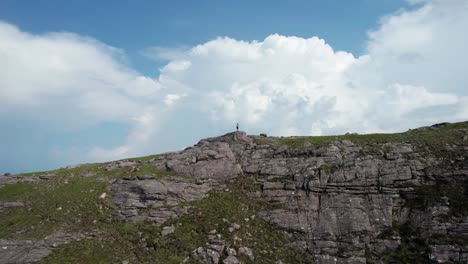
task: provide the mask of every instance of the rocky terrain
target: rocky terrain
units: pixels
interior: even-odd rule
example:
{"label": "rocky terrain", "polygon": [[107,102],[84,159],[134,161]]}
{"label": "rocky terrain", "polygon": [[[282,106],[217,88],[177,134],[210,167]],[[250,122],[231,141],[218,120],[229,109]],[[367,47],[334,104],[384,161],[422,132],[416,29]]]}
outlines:
{"label": "rocky terrain", "polygon": [[230,133],[220,137],[204,139],[195,145],[181,151],[98,164],[78,165],[47,172],[0,176],[0,263],[297,263],[468,263],[468,122],[450,124],[446,123],[412,130],[404,133],[310,137],[282,137],[252,136],[242,132]]}

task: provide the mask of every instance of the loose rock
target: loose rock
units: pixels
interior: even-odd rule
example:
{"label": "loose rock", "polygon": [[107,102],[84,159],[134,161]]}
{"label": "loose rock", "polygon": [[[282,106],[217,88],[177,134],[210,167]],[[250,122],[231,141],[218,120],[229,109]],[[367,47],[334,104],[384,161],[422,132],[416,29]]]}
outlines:
{"label": "loose rock", "polygon": [[239,264],[240,262],[236,257],[231,255],[224,259],[222,263],[225,264]]}

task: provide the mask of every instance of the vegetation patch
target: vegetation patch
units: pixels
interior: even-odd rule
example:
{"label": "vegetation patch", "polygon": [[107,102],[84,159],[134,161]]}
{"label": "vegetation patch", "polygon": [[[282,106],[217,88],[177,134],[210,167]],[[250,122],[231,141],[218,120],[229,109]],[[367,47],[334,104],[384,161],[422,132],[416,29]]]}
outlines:
{"label": "vegetation patch", "polygon": [[[163,227],[157,227],[150,223],[142,223],[134,224],[118,222],[108,223],[100,229],[104,232],[94,239],[74,242],[61,246],[45,259],[43,263],[58,263],[85,262],[106,263],[127,260],[140,263],[180,263],[188,257],[187,263],[198,263],[197,259],[192,256],[192,251],[201,246],[206,245],[210,231],[215,230],[222,240],[226,241],[226,245],[236,248],[243,246],[251,248],[255,256],[255,263],[273,263],[277,260],[281,260],[286,263],[301,263],[310,261],[305,253],[298,251],[287,246],[287,237],[257,216],[258,211],[270,208],[269,204],[255,201],[249,198],[247,193],[260,190],[260,185],[256,183],[253,176],[241,176],[227,186],[230,191],[212,191],[206,199],[189,203],[191,210],[190,214],[167,221],[163,226],[175,226],[174,233],[164,236],[159,235]],[[241,228],[230,233],[229,228],[234,223],[239,224]],[[243,263],[254,263],[247,258],[242,258]]]}
{"label": "vegetation patch", "polygon": [[392,236],[401,236],[401,243],[398,248],[394,251],[388,251],[382,255],[374,256],[374,258],[382,259],[386,263],[432,263],[429,258],[429,248],[427,242],[417,237],[417,233],[410,226],[406,224],[401,226],[397,224],[391,227],[379,235],[378,238],[382,239],[386,239]]}
{"label": "vegetation patch", "polygon": [[468,181],[462,182],[458,181],[454,181],[449,183],[441,183],[433,185],[425,186],[421,187],[418,191],[415,198],[409,200],[409,205],[410,207],[422,210],[440,204],[446,204],[450,208],[449,217],[452,216],[459,217],[464,216],[468,214]]}
{"label": "vegetation patch", "polygon": [[379,239],[386,239],[390,238],[394,236],[399,236],[401,232],[400,229],[400,225],[394,221],[392,224],[393,225],[389,228],[380,233],[377,237]]}
{"label": "vegetation patch", "polygon": [[387,255],[381,256],[385,263],[419,263],[423,264],[428,263],[426,264],[432,263],[428,256],[428,246],[424,241],[417,238],[410,238],[405,237],[401,239],[401,243],[397,250],[393,252],[389,252]]}
{"label": "vegetation patch", "polygon": [[[59,230],[84,232],[99,229],[110,221],[112,210],[105,200],[98,197],[106,192],[106,196],[111,195],[107,187],[110,186],[110,180],[128,176],[150,176],[156,179],[162,179],[166,177],[186,177],[179,174],[158,169],[148,161],[158,156],[156,155],[145,157],[135,158],[131,161],[137,161],[138,171],[131,171],[131,167],[122,167],[109,170],[103,169],[104,163],[85,164],[70,168],[63,168],[51,171],[19,174],[23,177],[38,177],[42,175],[55,175],[47,180],[41,180],[36,183],[19,183],[0,186],[0,201],[20,201],[24,203],[24,207],[13,208],[3,212],[0,218],[0,238],[17,239],[41,239]],[[104,180],[97,181],[98,177]]]}
{"label": "vegetation patch", "polygon": [[320,171],[325,173],[326,174],[330,175],[331,174],[332,174],[334,170],[333,169],[333,168],[327,165],[321,165],[319,168]]}
{"label": "vegetation patch", "polygon": [[94,177],[72,177],[65,180],[60,178],[35,184],[24,184],[20,183],[4,186],[1,190],[0,201],[16,200],[23,202],[26,206],[11,209],[2,213],[0,220],[0,237],[14,239],[41,239],[57,230],[80,231],[86,231],[92,229],[100,223],[107,220],[107,208],[98,197],[105,191],[106,183],[97,183]]}
{"label": "vegetation patch", "polygon": [[[277,139],[277,143],[285,145],[291,148],[304,148],[308,145],[313,145],[317,147],[327,145],[334,141],[343,140],[349,140],[358,145],[368,145],[381,144],[393,142],[404,142],[409,143],[421,150],[429,151],[433,153],[437,156],[455,156],[461,154],[447,149],[447,145],[458,145],[463,144],[467,146],[468,142],[462,140],[468,131],[468,122],[460,122],[446,125],[435,129],[420,129],[412,130],[402,133],[397,133],[387,134],[381,133],[360,135],[358,134],[351,134],[331,136],[293,137],[295,138],[283,138]],[[390,147],[384,147],[383,151],[390,151]]]}
{"label": "vegetation patch", "polygon": [[258,145],[268,145],[274,143],[274,141],[270,139],[264,138],[255,137],[253,140],[254,143]]}

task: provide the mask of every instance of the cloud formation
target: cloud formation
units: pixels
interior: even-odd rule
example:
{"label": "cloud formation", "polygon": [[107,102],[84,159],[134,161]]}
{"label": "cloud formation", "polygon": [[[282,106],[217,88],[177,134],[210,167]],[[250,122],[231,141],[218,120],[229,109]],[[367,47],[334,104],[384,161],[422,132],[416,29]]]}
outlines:
{"label": "cloud formation", "polygon": [[[257,133],[262,131],[277,135],[314,135],[350,132],[392,132],[441,121],[451,121],[468,119],[463,102],[466,101],[468,80],[463,64],[468,60],[464,47],[468,42],[468,35],[464,30],[468,25],[468,3],[462,0],[413,2],[419,5],[411,10],[403,11],[384,17],[376,30],[370,31],[366,54],[359,57],[343,51],[336,51],[319,37],[304,38],[276,35],[270,35],[262,41],[245,42],[225,37],[213,40],[182,52],[178,50],[161,72],[164,78],[175,80],[199,101],[201,111],[226,126],[239,120],[248,131]],[[164,55],[170,54],[167,50],[163,50]]]}
{"label": "cloud formation", "polygon": [[99,160],[137,154],[145,144],[144,142],[156,128],[157,111],[171,106],[167,104],[176,101],[175,95],[164,100],[165,93],[162,87],[162,82],[139,74],[124,64],[124,52],[93,39],[70,33],[51,33],[43,35],[34,35],[20,30],[16,27],[6,23],[0,23],[0,116],[3,120],[12,119],[40,120],[40,124],[34,125],[34,133],[55,133],[59,134],[94,126],[103,122],[122,123],[132,127],[126,143],[112,150],[102,151],[98,146],[90,151],[89,156]]}
{"label": "cloud formation", "polygon": [[46,117],[35,129],[48,132],[61,133],[106,122],[118,123],[130,127],[125,141],[107,148],[98,144],[82,150],[75,161],[115,159],[174,148],[186,143],[187,134],[207,136],[230,130],[239,121],[242,129],[252,133],[264,132],[275,135],[315,135],[351,132],[391,132],[442,121],[468,120],[468,78],[465,67],[468,56],[464,51],[468,43],[468,16],[468,2],[463,0],[434,1],[414,1],[414,8],[386,16],[381,20],[377,29],[370,31],[365,54],[358,57],[348,52],[335,50],[319,37],[305,38],[273,34],[261,41],[244,41],[221,37],[191,48],[179,49],[146,48],[144,54],[149,57],[167,60],[157,79],[144,76],[125,65],[125,52],[91,38],[69,33],[30,34],[6,23],[0,23],[0,118],[5,119],[12,114],[31,119]]}

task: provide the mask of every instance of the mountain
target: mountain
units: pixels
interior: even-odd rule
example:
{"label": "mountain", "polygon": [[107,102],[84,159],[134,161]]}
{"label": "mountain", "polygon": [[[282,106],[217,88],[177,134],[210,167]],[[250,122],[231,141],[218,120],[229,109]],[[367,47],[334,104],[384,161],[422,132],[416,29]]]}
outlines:
{"label": "mountain", "polygon": [[234,132],[218,137],[205,139],[181,151],[98,164],[77,165],[46,172],[0,176],[0,263],[303,263],[468,263],[468,122],[448,124],[444,123],[395,134],[380,134],[309,137],[275,137],[247,135],[243,132]]}

